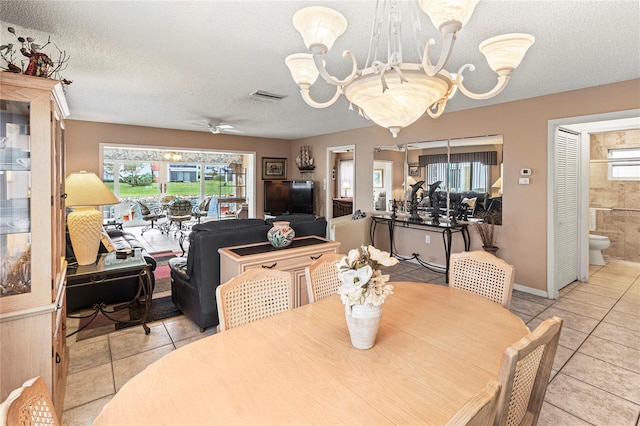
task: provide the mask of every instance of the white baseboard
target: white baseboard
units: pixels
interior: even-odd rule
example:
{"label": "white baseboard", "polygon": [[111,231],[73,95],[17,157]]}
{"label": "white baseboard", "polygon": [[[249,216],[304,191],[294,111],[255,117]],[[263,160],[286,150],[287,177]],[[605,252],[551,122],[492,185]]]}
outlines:
{"label": "white baseboard", "polygon": [[541,290],[514,283],[513,288],[513,289],[527,293],[546,298],[549,298],[546,291]]}

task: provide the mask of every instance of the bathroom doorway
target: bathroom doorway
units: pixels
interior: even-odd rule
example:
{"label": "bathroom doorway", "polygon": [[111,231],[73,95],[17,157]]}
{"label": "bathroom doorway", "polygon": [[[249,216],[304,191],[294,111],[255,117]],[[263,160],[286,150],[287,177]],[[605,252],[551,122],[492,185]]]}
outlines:
{"label": "bathroom doorway", "polygon": [[555,151],[556,141],[556,130],[562,127],[578,134],[578,149],[573,155],[577,161],[577,206],[575,219],[577,224],[577,259],[575,280],[588,281],[589,272],[589,204],[590,150],[590,134],[636,129],[640,128],[640,109],[610,113],[568,118],[550,121],[548,125],[549,156],[548,161],[548,188],[547,192],[548,208],[547,233],[547,293],[550,298],[557,298],[561,283],[567,278],[558,279],[562,274],[562,269],[558,263],[558,251],[562,244],[557,244],[563,237],[557,224],[560,213],[555,203],[556,197],[557,176]]}

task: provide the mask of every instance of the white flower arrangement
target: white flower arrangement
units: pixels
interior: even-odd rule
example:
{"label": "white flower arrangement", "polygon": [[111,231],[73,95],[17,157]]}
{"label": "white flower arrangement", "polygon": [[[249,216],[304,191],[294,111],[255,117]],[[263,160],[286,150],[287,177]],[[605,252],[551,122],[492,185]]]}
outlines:
{"label": "white flower arrangement", "polygon": [[369,245],[352,250],[336,264],[338,271],[338,277],[343,284],[337,289],[344,304],[348,306],[359,305],[365,305],[380,306],[388,295],[392,294],[393,286],[387,283],[390,277],[381,273],[379,269],[382,266],[393,266],[399,262],[388,253]]}

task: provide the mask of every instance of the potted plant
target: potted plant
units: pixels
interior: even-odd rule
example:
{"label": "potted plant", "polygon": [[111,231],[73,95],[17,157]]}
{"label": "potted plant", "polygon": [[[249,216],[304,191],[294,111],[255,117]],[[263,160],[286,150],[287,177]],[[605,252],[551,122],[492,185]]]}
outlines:
{"label": "potted plant", "polygon": [[473,224],[474,228],[477,232],[481,240],[483,249],[488,252],[495,255],[499,248],[496,244],[497,236],[497,231],[495,227],[498,219],[495,214],[490,214],[485,216],[482,222],[476,222]]}

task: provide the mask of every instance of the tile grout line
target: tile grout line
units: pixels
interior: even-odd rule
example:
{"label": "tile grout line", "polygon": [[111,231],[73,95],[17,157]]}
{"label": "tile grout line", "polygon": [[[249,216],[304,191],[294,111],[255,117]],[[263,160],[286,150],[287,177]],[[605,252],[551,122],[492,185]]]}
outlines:
{"label": "tile grout line", "polygon": [[[552,379],[548,382],[547,386],[554,382],[560,373],[575,380],[597,389],[615,397],[631,403],[635,405],[640,407],[640,404],[633,401],[631,401],[626,398],[608,391],[597,386],[595,384],[586,382],[571,375],[563,372],[564,368],[584,344],[592,334],[595,329],[602,323],[603,323],[605,318],[613,311],[613,309],[622,298],[629,290],[631,287],[630,285],[624,292],[617,300],[616,302],[598,322],[594,328],[589,332],[584,340],[580,344],[572,353],[562,365]],[[587,356],[618,368],[638,374],[638,373],[619,366],[602,359],[594,357],[590,355],[581,353],[581,355]],[[570,292],[560,298],[543,310],[539,315],[555,304],[560,299],[567,296]],[[581,420],[591,424],[591,423],[575,414],[568,413]],[[622,346],[629,347],[607,339],[603,339]],[[546,402],[552,405],[549,401],[545,398],[544,402]],[[640,420],[640,412],[636,421],[636,425],[639,418]],[[561,408],[554,405],[554,407],[563,410]],[[597,306],[596,304],[591,306]],[[587,304],[589,303],[581,302]],[[536,316],[534,319],[538,317]]]}

